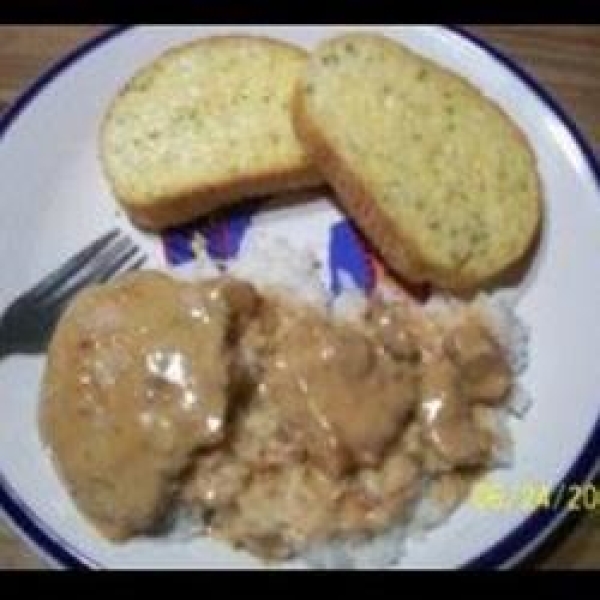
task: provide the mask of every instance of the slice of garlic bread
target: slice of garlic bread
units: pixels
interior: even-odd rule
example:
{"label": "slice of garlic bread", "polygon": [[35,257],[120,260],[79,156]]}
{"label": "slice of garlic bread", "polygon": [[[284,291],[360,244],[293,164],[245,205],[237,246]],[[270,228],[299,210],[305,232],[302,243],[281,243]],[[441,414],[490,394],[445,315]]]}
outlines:
{"label": "slice of garlic bread", "polygon": [[501,110],[465,80],[383,36],[365,33],[341,35],[318,45],[297,85],[292,108],[295,130],[327,180],[337,191],[341,203],[393,269],[414,282],[429,281],[440,287],[457,290],[471,289],[498,276],[524,256],[536,235],[541,219],[541,192],[535,158],[523,135]]}
{"label": "slice of garlic bread", "polygon": [[286,43],[261,37],[245,36],[216,36],[206,38],[169,50],[135,75],[125,86],[110,106],[101,129],[101,160],[114,194],[135,223],[149,229],[159,229],[182,223],[245,197],[318,184],[321,180],[294,133],[291,121],[290,106],[295,82],[306,63],[306,53],[301,49]]}

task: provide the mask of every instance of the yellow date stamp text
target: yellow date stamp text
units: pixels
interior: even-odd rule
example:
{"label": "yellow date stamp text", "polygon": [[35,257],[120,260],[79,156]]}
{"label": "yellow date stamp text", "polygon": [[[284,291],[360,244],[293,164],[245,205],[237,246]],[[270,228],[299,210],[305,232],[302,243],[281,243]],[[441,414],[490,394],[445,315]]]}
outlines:
{"label": "yellow date stamp text", "polygon": [[475,484],[471,491],[469,499],[471,506],[482,511],[498,512],[503,511],[531,511],[541,509],[574,512],[590,512],[600,516],[600,487],[592,482],[573,485],[563,484],[554,489],[549,485],[538,482],[528,482],[509,486],[497,481],[485,480]]}

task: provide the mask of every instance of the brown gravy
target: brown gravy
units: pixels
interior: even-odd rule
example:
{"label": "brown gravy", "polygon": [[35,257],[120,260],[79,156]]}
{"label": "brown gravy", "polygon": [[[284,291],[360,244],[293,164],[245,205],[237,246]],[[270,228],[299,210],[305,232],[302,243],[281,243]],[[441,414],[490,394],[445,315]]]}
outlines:
{"label": "brown gravy", "polygon": [[41,428],[58,468],[79,507],[105,535],[120,540],[153,529],[173,504],[183,503],[206,513],[208,532],[270,559],[290,556],[318,541],[341,535],[367,535],[389,527],[418,495],[426,472],[443,479],[446,497],[463,495],[465,473],[488,463],[494,440],[475,417],[476,406],[500,404],[510,390],[512,374],[501,349],[482,317],[468,307],[447,323],[397,305],[373,301],[359,322],[335,322],[318,311],[276,296],[260,294],[247,283],[222,277],[192,285],[149,270],[82,293],[64,315],[52,341],[44,381]]}

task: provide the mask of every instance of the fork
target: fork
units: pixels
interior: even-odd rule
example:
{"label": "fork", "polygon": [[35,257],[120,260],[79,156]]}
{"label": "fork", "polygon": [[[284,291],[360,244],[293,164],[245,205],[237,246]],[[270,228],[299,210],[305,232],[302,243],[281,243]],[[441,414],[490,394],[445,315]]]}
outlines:
{"label": "fork", "polygon": [[15,299],[0,317],[0,358],[12,353],[34,354],[44,352],[61,314],[75,294],[88,285],[105,282],[115,275],[137,269],[144,263],[146,257],[132,241],[117,229],[113,229],[87,246],[68,260],[56,270],[45,277],[36,285]]}

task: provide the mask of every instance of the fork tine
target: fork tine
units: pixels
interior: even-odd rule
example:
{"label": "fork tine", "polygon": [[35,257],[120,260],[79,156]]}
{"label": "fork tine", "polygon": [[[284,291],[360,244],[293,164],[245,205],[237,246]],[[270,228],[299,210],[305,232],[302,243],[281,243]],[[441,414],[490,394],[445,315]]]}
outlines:
{"label": "fork tine", "polygon": [[48,307],[55,304],[61,304],[80,289],[90,284],[102,281],[102,278],[107,270],[111,269],[113,264],[117,264],[130,258],[135,254],[137,248],[129,238],[121,238],[112,244],[84,266],[80,271],[73,273],[72,277],[61,282],[53,288],[50,292],[40,299],[40,303]]}
{"label": "fork tine", "polygon": [[100,282],[104,282],[114,276],[127,263],[138,254],[138,248],[134,246],[119,257],[115,257],[115,259],[109,263],[95,275],[97,275],[96,281]]}
{"label": "fork tine", "polygon": [[81,269],[86,264],[106,248],[120,234],[119,230],[115,228],[90,244],[65,262],[59,269],[45,277],[34,287],[30,291],[32,298],[37,299],[49,293]]}
{"label": "fork tine", "polygon": [[[53,295],[49,304],[46,309],[49,321],[54,323],[58,320],[63,311],[65,305],[73,295],[73,293],[81,289],[86,285],[105,282],[133,257],[139,250],[137,247],[133,246],[120,256],[116,257],[104,266],[101,273],[96,270],[92,271],[84,278],[76,284],[72,285],[65,289],[58,295]],[[124,274],[136,270],[146,261],[147,256],[142,254],[125,268],[120,271]]]}
{"label": "fork tine", "polygon": [[46,304],[60,303],[66,298],[70,296],[80,289],[88,285],[105,281],[113,274],[117,271],[119,267],[133,257],[138,251],[137,247],[127,238],[123,238],[118,240],[110,247],[100,254],[92,263],[88,263],[87,268],[76,274],[69,280],[55,289],[41,301]]}
{"label": "fork tine", "polygon": [[147,258],[146,254],[142,254],[139,258],[134,261],[128,266],[122,270],[122,273],[127,273],[138,270],[145,262]]}

